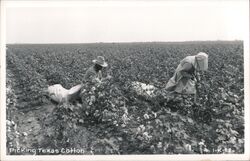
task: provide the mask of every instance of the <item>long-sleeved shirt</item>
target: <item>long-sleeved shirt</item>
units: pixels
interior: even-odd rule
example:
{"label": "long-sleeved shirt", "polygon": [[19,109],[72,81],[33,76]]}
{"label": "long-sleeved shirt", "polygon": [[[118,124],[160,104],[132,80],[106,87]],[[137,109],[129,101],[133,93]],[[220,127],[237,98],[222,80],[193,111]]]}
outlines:
{"label": "long-sleeved shirt", "polygon": [[99,80],[101,80],[102,76],[101,71],[99,71],[97,72],[94,68],[94,66],[91,67],[86,71],[83,82],[90,83],[95,83]]}

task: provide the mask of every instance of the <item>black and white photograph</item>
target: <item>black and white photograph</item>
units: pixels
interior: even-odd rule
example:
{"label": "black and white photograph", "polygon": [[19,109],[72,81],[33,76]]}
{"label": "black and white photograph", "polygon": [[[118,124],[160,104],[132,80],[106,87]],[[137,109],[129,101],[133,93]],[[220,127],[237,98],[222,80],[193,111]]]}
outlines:
{"label": "black and white photograph", "polygon": [[95,156],[103,158],[110,156],[130,156],[153,157],[160,156],[162,160],[178,156],[184,157],[189,156],[197,157],[202,156],[206,159],[221,157],[220,159],[250,159],[248,142],[249,128],[249,71],[249,0],[222,0],[132,1],[26,1],[6,1],[1,2],[2,29],[1,56],[1,124],[2,145],[1,152],[6,158],[22,156],[31,157],[42,156],[69,156],[76,157]]}

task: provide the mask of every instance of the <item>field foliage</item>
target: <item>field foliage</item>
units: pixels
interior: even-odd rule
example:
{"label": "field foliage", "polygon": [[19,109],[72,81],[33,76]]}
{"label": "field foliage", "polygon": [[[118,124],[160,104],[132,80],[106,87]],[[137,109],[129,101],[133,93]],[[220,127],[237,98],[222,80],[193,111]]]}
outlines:
{"label": "field foliage", "polygon": [[[7,56],[7,147],[16,147],[58,149],[67,147],[83,148],[86,154],[163,154],[240,153],[244,153],[244,95],[243,42],[239,41],[232,42],[196,42],[174,43],[132,43],[64,44],[34,45],[8,45]],[[166,96],[162,93],[158,93],[157,97],[149,98],[137,94],[131,87],[131,82],[136,81],[153,85],[159,89],[163,89],[181,60],[187,55],[194,55],[201,51],[206,52],[209,56],[209,70],[203,74],[199,88],[198,104],[194,105],[191,97],[179,96],[172,102],[164,102]],[[111,75],[111,79],[101,85],[94,87],[89,87],[82,99],[87,100],[83,103],[66,104],[58,105],[54,104],[44,97],[42,91],[49,85],[60,83],[64,87],[69,88],[81,82],[87,69],[92,64],[92,60],[100,55],[104,56],[109,64],[108,68],[104,72],[104,76]],[[31,130],[27,128],[33,124]]]}

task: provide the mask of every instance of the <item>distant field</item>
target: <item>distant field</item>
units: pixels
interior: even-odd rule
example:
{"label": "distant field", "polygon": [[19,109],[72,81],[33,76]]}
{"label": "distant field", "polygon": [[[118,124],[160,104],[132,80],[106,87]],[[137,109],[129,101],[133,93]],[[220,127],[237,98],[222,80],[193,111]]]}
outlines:
{"label": "distant field", "polygon": [[[180,154],[189,153],[193,154],[208,153],[212,154],[223,153],[244,153],[244,98],[243,41],[238,41],[216,42],[194,42],[172,43],[111,43],[81,44],[47,44],[41,45],[33,44],[7,45],[8,49],[6,54],[7,66],[7,118],[10,122],[7,128],[7,148],[13,147],[62,149],[63,147],[84,149],[84,154]],[[163,88],[172,76],[180,61],[186,56],[196,54],[201,51],[209,54],[209,70],[202,76],[202,86],[199,97],[200,104],[198,108],[192,106],[192,102],[188,99],[181,103],[165,104],[157,104],[160,98],[149,101],[133,93],[127,85],[133,81],[137,81]],[[91,99],[91,104],[61,105],[55,105],[43,97],[41,91],[49,85],[60,83],[65,87],[69,88],[81,82],[86,71],[92,64],[92,60],[100,55],[104,56],[109,65],[104,75],[110,74],[112,78],[108,83],[98,88],[86,97],[86,101]],[[38,152],[35,154],[66,154],[59,150],[59,152]],[[128,118],[124,118],[124,108],[128,110]],[[174,113],[168,109],[175,107]],[[17,154],[9,150],[7,154]],[[21,154],[32,154],[32,152],[24,152]]]}

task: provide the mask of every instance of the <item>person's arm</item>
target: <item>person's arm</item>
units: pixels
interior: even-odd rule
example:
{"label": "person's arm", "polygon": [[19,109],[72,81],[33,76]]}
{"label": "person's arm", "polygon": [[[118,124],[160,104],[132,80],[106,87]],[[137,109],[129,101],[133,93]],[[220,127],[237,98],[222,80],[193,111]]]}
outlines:
{"label": "person's arm", "polygon": [[102,83],[103,82],[104,82],[112,78],[109,74],[105,77],[102,76],[102,72],[100,70],[99,73],[98,77]]}
{"label": "person's arm", "polygon": [[100,70],[98,73],[98,79],[101,80],[102,80],[102,72]]}
{"label": "person's arm", "polygon": [[[94,74],[92,74],[91,76],[90,74],[89,81],[90,82],[95,84],[96,83],[101,83],[101,80],[100,80],[98,75]],[[97,72],[97,74],[98,74],[98,73]]]}
{"label": "person's arm", "polygon": [[84,77],[84,82],[93,84],[98,83],[100,83],[100,81],[98,77],[99,72],[97,73],[91,68],[89,68],[86,73]]}
{"label": "person's arm", "polygon": [[192,66],[193,68],[192,64],[191,64],[187,62],[182,65],[182,70],[180,72],[182,76],[183,77],[192,79],[191,78],[194,76],[188,72],[192,69]]}

